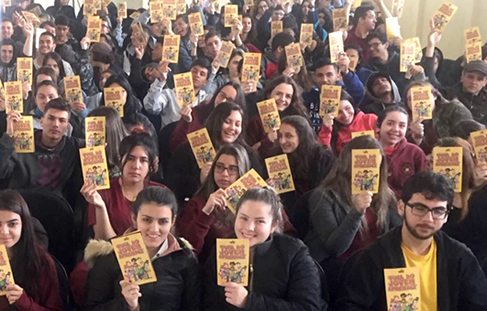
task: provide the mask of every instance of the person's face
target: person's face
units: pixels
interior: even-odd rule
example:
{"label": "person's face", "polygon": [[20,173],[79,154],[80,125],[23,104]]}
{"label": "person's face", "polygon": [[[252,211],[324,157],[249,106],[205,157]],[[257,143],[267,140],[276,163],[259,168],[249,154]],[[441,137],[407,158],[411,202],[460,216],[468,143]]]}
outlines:
{"label": "person's face", "polygon": [[229,62],[227,67],[229,71],[229,74],[230,78],[237,78],[240,76],[238,70],[238,65],[241,60],[242,60],[242,56],[238,55],[235,55]]}
{"label": "person's face", "polygon": [[[412,209],[410,206],[406,206],[404,202],[400,201],[398,203],[398,212],[403,218],[404,225],[402,231],[403,234],[407,234],[418,240],[426,240],[432,237],[436,232],[440,230],[443,224],[447,222],[448,218],[438,220],[433,218],[432,213],[430,212],[423,216],[417,216],[412,213]],[[447,201],[443,201],[436,199],[429,200],[421,193],[415,193],[407,203],[412,204],[421,204],[431,209],[441,207],[447,209]]]}
{"label": "person's face", "polygon": [[350,48],[346,50],[346,52],[347,56],[351,59],[356,59],[358,63],[359,61],[359,54],[357,50]]}
{"label": "person's face", "polygon": [[[122,87],[122,95],[121,99],[124,106],[127,101],[127,94],[126,90]],[[120,87],[122,86],[118,83],[116,82],[114,83],[113,83],[109,86],[107,86],[113,88],[116,87]]]}
{"label": "person's face", "polygon": [[[412,104],[411,89],[409,89],[406,94],[408,107],[412,110]],[[430,103],[431,107],[431,108],[434,112],[435,107],[435,103],[436,97],[434,94],[432,94]]]}
{"label": "person's face", "polygon": [[101,33],[105,34],[109,34],[110,32],[110,28],[107,21],[102,21]]}
{"label": "person's face", "polygon": [[260,3],[259,1],[258,8],[258,14],[263,15],[268,8],[269,8],[267,3],[265,1],[261,1]]}
{"label": "person's face", "polygon": [[288,108],[289,107],[292,101],[293,96],[294,92],[293,88],[291,84],[284,83],[280,83],[282,84],[277,85],[272,91],[270,95],[270,99],[275,99],[278,110],[281,112]]}
{"label": "person's face", "polygon": [[43,112],[45,107],[50,100],[60,97],[57,91],[54,87],[50,86],[41,86],[37,91],[36,97],[35,98],[35,102],[40,111]]}
{"label": "person's face", "polygon": [[103,90],[103,89],[108,78],[111,77],[111,73],[107,72],[105,72],[101,74],[99,84],[99,89],[102,90]]}
{"label": "person's face", "polygon": [[220,38],[218,36],[214,36],[209,38],[206,40],[206,45],[207,51],[211,57],[215,57],[219,54],[221,47],[222,43]]}
{"label": "person's face", "polygon": [[232,111],[228,117],[225,120],[222,125],[221,134],[221,139],[224,144],[229,144],[234,142],[239,136],[241,132],[242,128],[242,116],[239,111]]}
{"label": "person's face", "polygon": [[48,35],[41,35],[39,39],[39,52],[43,55],[45,55],[49,53],[49,52],[53,52],[55,48],[55,43],[52,37]]}
{"label": "person's face", "polygon": [[26,9],[30,3],[30,0],[27,0],[19,2],[19,8],[20,6],[23,10],[27,10]]}
{"label": "person's face", "polygon": [[46,63],[45,65],[51,68],[55,71],[57,77],[59,77],[60,73],[60,70],[58,64],[54,59],[50,58],[46,61]]}
{"label": "person's face", "polygon": [[273,223],[273,218],[271,212],[271,206],[260,201],[247,200],[241,205],[236,217],[235,225],[234,227],[237,238],[242,239],[248,239],[250,247],[260,244],[266,241],[269,237],[276,229],[278,225],[278,222]]}
{"label": "person's face", "polygon": [[307,1],[303,1],[302,6],[302,12],[303,16],[307,16],[311,8],[312,8],[311,3]]}
{"label": "person's face", "polygon": [[377,21],[376,18],[375,12],[373,10],[369,10],[364,18],[359,18],[359,22],[366,30],[371,31],[375,29],[375,25]]}
{"label": "person's face", "polygon": [[187,35],[187,34],[189,30],[189,25],[181,18],[180,18],[176,20],[174,24],[174,33],[178,34],[183,37],[183,36]]}
{"label": "person's face", "polygon": [[338,74],[336,70],[333,65],[328,65],[316,69],[314,75],[314,81],[316,85],[320,88],[324,85],[335,85],[338,79]]}
{"label": "person's face", "polygon": [[56,35],[56,28],[49,25],[44,25],[43,29],[44,28],[47,31],[53,34],[54,35]]}
{"label": "person's face", "polygon": [[2,45],[0,49],[0,53],[1,59],[3,63],[8,63],[12,60],[14,52],[14,47],[11,45]]}
{"label": "person's face", "polygon": [[158,23],[154,23],[150,25],[150,34],[154,37],[158,37],[162,36],[163,32],[163,28],[162,24]]}
{"label": "person's face", "polygon": [[476,71],[471,71],[473,72],[464,72],[462,75],[461,80],[463,88],[464,91],[471,94],[478,94],[487,84],[487,76],[480,72]]}
{"label": "person's face", "polygon": [[242,29],[243,33],[249,33],[251,31],[252,25],[252,21],[250,17],[244,17],[242,20],[242,24],[243,28]]}
{"label": "person's face", "polygon": [[1,28],[2,38],[4,39],[11,38],[12,34],[13,36],[14,31],[12,23],[9,21],[4,21],[3,23],[2,21]]}
{"label": "person's face", "polygon": [[239,178],[238,171],[238,164],[234,156],[225,154],[222,154],[216,162],[215,167],[214,174],[214,178],[216,185],[220,188],[225,189],[232,184]]}
{"label": "person's face", "polygon": [[56,37],[57,39],[62,41],[67,39],[67,35],[68,35],[70,29],[69,26],[65,25],[56,25]]}
{"label": "person's face", "polygon": [[9,249],[12,247],[20,240],[22,231],[22,223],[20,215],[11,211],[1,210],[0,213],[0,244],[4,244],[7,249]]}
{"label": "person's face", "polygon": [[196,89],[198,89],[205,85],[207,83],[208,75],[208,69],[197,65],[192,67],[191,68],[192,77],[193,81],[193,84]]}
{"label": "person's face", "polygon": [[324,13],[319,13],[318,16],[319,22],[322,28],[323,26],[324,28],[326,21],[326,17]]}
{"label": "person's face", "polygon": [[160,43],[156,43],[152,52],[151,51],[151,56],[153,61],[160,61],[162,58],[162,53],[163,45]]}
{"label": "person's face", "polygon": [[124,182],[135,183],[133,184],[143,182],[149,173],[150,167],[150,162],[149,156],[145,148],[141,146],[137,146],[131,150],[129,154],[125,156],[125,159],[122,159],[122,163],[125,163],[122,174]]}
{"label": "person's face", "polygon": [[142,204],[134,221],[136,227],[141,233],[144,242],[150,254],[155,254],[167,238],[173,225],[175,220],[170,207],[168,206],[162,206],[152,203],[146,203]]}
{"label": "person's face", "polygon": [[291,153],[295,151],[298,147],[300,142],[298,134],[296,130],[293,126],[289,124],[283,123],[280,128],[278,134],[278,138],[280,146],[284,153]]}
{"label": "person's face", "polygon": [[160,73],[159,73],[157,68],[149,67],[148,66],[145,70],[145,76],[148,81],[152,82],[159,77]]}
{"label": "person's face", "polygon": [[338,114],[336,118],[336,121],[342,124],[347,126],[351,124],[354,118],[355,111],[351,103],[347,100],[341,100],[338,109],[339,109]]}
{"label": "person's face", "polygon": [[222,103],[227,102],[234,102],[236,98],[237,94],[237,93],[236,89],[232,86],[230,85],[226,85],[228,86],[223,87],[217,95],[215,99],[214,104],[215,107]]}
{"label": "person's face", "polygon": [[392,86],[390,82],[387,78],[383,77],[378,77],[374,82],[372,85],[372,90],[375,96],[379,98],[383,98],[381,97],[388,95],[391,91],[392,93]]}
{"label": "person's face", "polygon": [[36,80],[35,85],[36,85],[44,81],[49,80],[47,81],[52,81],[52,80],[51,76],[42,74],[38,74]]}
{"label": "person's face", "polygon": [[274,10],[271,17],[272,21],[281,21],[284,16],[285,12],[282,10]]}
{"label": "person's face", "polygon": [[378,38],[374,38],[367,42],[367,43],[370,53],[372,57],[380,57],[386,53],[387,53],[388,43],[384,43],[384,45]]}
{"label": "person's face", "polygon": [[408,124],[408,119],[407,115],[399,111],[394,111],[388,113],[381,126],[380,125],[379,134],[380,140],[383,146],[390,147],[394,146],[402,140],[405,136]]}
{"label": "person's face", "polygon": [[69,126],[69,112],[54,109],[50,109],[45,112],[43,117],[41,119],[41,125],[43,129],[42,136],[52,141],[60,141],[65,134],[68,130]]}

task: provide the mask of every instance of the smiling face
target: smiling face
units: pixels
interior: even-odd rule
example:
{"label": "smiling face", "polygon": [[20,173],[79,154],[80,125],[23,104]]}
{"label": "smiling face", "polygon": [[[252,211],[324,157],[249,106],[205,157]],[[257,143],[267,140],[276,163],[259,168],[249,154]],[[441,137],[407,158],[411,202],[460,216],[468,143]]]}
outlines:
{"label": "smiling face", "polygon": [[252,27],[252,20],[251,18],[247,16],[242,19],[242,32],[244,33],[249,33]]}
{"label": "smiling face", "polygon": [[141,235],[150,255],[155,255],[168,236],[175,220],[172,214],[170,207],[166,206],[162,206],[152,203],[145,203],[141,205],[136,218],[134,218],[134,224],[137,229],[141,231]]}
{"label": "smiling face", "polygon": [[300,142],[298,134],[296,130],[293,126],[289,124],[283,123],[280,128],[278,134],[278,136],[279,144],[284,153],[291,153],[295,151],[298,147]]}
{"label": "smiling face", "polygon": [[[214,174],[214,178],[216,185],[220,188],[225,189],[237,180],[239,176],[238,173],[238,164],[234,156],[225,154],[222,154],[216,162],[215,167]],[[221,170],[224,166],[223,172]]]}
{"label": "smiling face", "polygon": [[0,213],[0,244],[4,244],[7,249],[12,247],[20,240],[22,231],[22,223],[20,215],[11,211],[1,210]]}
{"label": "smiling face", "polygon": [[291,84],[283,83],[281,83],[274,88],[271,93],[269,99],[275,99],[277,106],[278,110],[281,112],[287,109],[291,104],[294,92],[293,87]]}
{"label": "smiling face", "polygon": [[382,123],[379,130],[379,135],[382,146],[387,147],[393,147],[402,140],[405,136],[408,124],[408,119],[407,115],[402,112],[398,111],[393,111],[388,113],[386,117]]}
{"label": "smiling face", "polygon": [[12,60],[14,52],[14,47],[11,45],[2,45],[0,49],[0,53],[1,59],[3,63],[7,64]]}
{"label": "smiling face", "polygon": [[354,118],[355,111],[352,104],[347,100],[341,100],[339,106],[339,110],[338,114],[336,118],[336,121],[346,126],[350,125],[352,122]]}
{"label": "smiling face", "polygon": [[271,206],[261,201],[246,200],[240,207],[237,214],[234,228],[237,238],[244,239],[248,239],[250,247],[260,244],[266,241],[269,237],[276,229],[278,225],[277,221],[274,224],[271,212]]}
{"label": "smiling face", "polygon": [[175,34],[179,34],[182,37],[187,35],[189,30],[189,25],[185,22],[183,18],[179,18],[175,21],[174,26],[174,32]]}
{"label": "smiling face", "polygon": [[222,143],[226,144],[233,143],[239,136],[241,132],[242,128],[242,116],[239,111],[232,111],[228,117],[227,117],[222,125],[221,133],[221,137]]}
{"label": "smiling face", "polygon": [[49,52],[53,52],[55,48],[55,43],[53,37],[49,35],[41,35],[39,39],[39,52],[43,55],[45,55],[49,53]]}
{"label": "smiling face", "polygon": [[149,157],[148,153],[145,148],[141,146],[137,146],[131,150],[128,155],[123,158],[121,162],[125,163],[123,167],[122,176],[124,182],[137,183],[143,182],[149,173],[150,169]]}
{"label": "smiling face", "polygon": [[376,58],[383,59],[387,57],[388,53],[387,48],[388,50],[389,45],[386,41],[386,43],[382,43],[379,38],[372,38],[374,39],[370,39],[367,43],[368,47],[371,57]]}

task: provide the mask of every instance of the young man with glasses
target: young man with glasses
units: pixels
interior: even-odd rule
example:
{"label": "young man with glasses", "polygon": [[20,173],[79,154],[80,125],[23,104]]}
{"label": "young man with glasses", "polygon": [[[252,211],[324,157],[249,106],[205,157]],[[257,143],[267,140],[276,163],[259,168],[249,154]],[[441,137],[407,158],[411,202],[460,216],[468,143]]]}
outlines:
{"label": "young man with glasses", "polygon": [[391,230],[366,249],[358,252],[343,267],[341,278],[341,292],[336,304],[336,310],[388,310],[385,288],[384,268],[418,267],[420,271],[421,310],[487,310],[487,280],[472,252],[464,245],[452,239],[439,229],[447,222],[454,194],[452,185],[444,176],[431,172],[421,172],[406,180],[398,205],[398,212],[403,218],[403,225]]}

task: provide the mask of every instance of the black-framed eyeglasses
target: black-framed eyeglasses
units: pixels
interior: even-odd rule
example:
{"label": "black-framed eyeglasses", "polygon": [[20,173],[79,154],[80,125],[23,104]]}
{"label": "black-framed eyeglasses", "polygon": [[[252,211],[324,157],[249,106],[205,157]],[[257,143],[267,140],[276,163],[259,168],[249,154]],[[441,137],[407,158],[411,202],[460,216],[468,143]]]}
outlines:
{"label": "black-framed eyeglasses", "polygon": [[218,173],[222,173],[226,170],[227,170],[229,175],[236,175],[239,173],[238,166],[234,165],[231,165],[228,167],[220,163],[216,163],[215,167],[215,171]]}
{"label": "black-framed eyeglasses", "polygon": [[412,203],[406,202],[405,205],[410,207],[412,211],[412,214],[416,216],[423,217],[428,213],[431,212],[433,219],[438,220],[442,220],[446,218],[450,211],[448,208],[444,207],[438,207],[430,208],[420,203]]}

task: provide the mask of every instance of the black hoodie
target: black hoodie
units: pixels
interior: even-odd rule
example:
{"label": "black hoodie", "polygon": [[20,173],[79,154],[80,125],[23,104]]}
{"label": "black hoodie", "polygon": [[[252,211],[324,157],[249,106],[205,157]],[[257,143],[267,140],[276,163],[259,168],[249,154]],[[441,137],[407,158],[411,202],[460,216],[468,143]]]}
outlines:
{"label": "black hoodie", "polygon": [[11,39],[3,39],[0,45],[0,48],[4,46],[5,45],[9,45],[13,46],[13,56],[9,63],[4,63],[0,57],[0,78],[4,83],[10,81],[16,81],[17,79],[17,62],[16,64],[17,56],[17,50],[16,43]]}
{"label": "black hoodie", "polygon": [[[373,113],[379,115],[388,105],[399,104],[401,103],[401,97],[397,86],[390,76],[383,73],[377,72],[373,72],[370,76],[367,83],[365,93],[363,98],[359,105],[360,110],[361,110],[365,113]],[[372,85],[378,77],[386,77],[391,84],[393,95],[393,99],[392,103],[385,103],[375,95],[372,89]]]}

